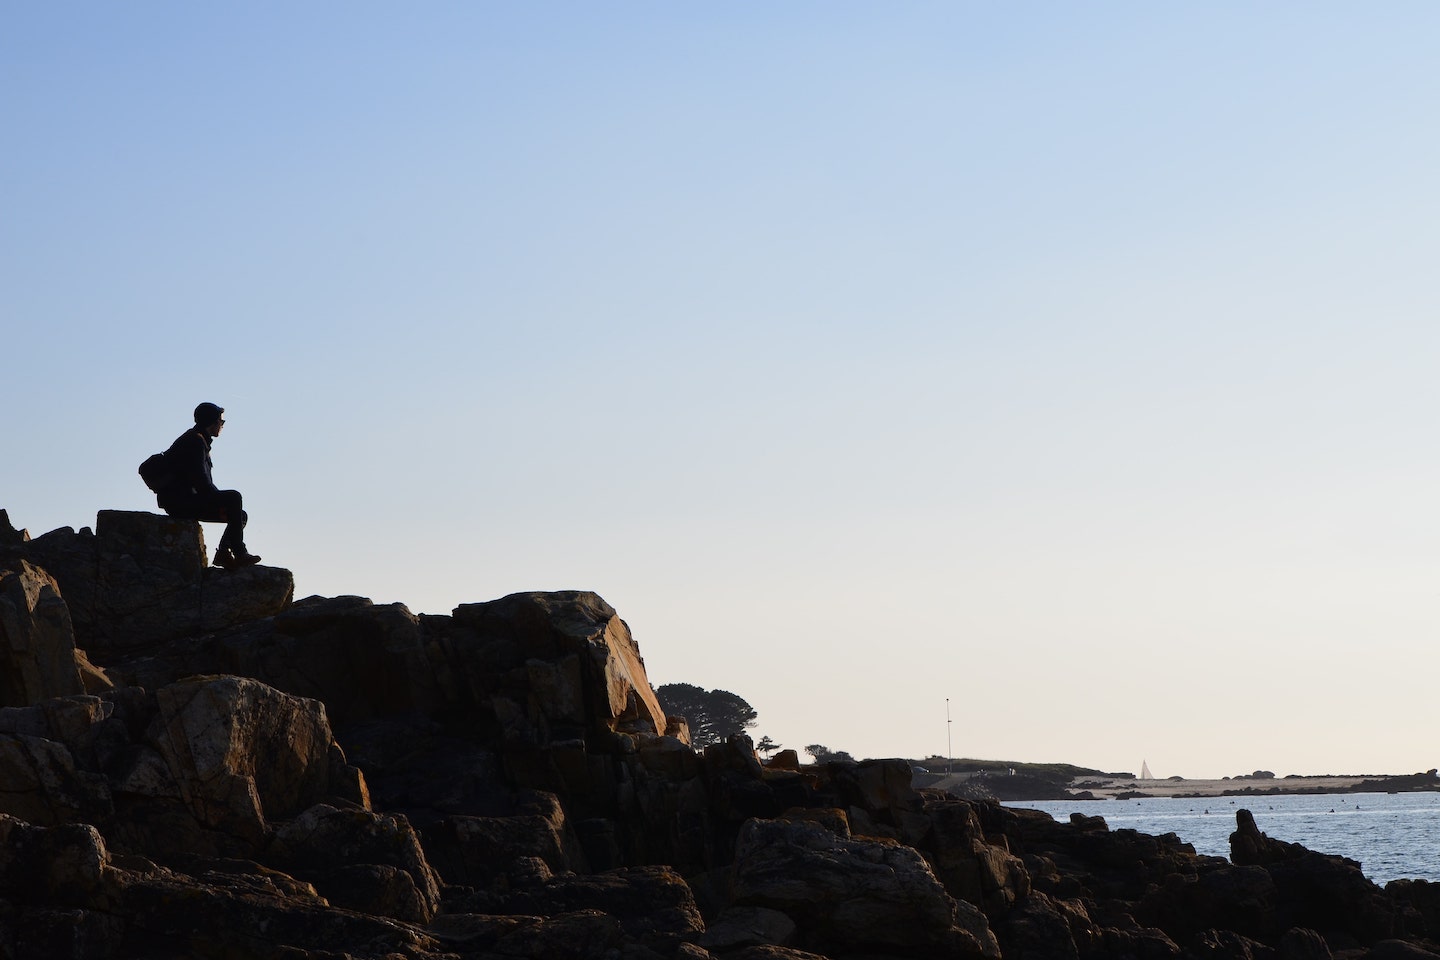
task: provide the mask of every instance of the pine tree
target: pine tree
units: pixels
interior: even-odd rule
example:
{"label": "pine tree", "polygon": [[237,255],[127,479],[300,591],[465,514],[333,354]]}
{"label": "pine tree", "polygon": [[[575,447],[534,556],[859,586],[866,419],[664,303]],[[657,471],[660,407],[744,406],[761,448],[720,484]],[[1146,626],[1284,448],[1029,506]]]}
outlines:
{"label": "pine tree", "polygon": [[698,748],[720,742],[755,725],[758,714],[742,697],[724,690],[708,690],[688,683],[671,683],[654,688],[662,707],[669,716],[681,716],[687,720],[693,745]]}

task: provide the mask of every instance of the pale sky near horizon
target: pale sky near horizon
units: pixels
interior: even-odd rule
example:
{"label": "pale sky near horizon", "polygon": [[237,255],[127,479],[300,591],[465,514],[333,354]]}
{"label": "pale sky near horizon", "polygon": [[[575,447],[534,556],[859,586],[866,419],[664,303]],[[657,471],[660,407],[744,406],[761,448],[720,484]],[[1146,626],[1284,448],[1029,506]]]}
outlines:
{"label": "pale sky near horizon", "polygon": [[202,399],[226,406],[228,426],[214,448],[217,481],[246,494],[252,550],[295,573],[297,596],[359,594],[429,614],[523,590],[595,589],[630,623],[653,680],[733,690],[760,712],[754,736],[878,757],[944,754],[1179,775],[1405,773],[1440,766],[1434,733],[1440,557],[1436,279],[1440,6],[1424,3],[849,3],[141,3],[8,4],[0,13],[0,376],[6,400],[0,506],[32,534],[93,524],[98,509],[154,509],[134,468],[181,431]]}

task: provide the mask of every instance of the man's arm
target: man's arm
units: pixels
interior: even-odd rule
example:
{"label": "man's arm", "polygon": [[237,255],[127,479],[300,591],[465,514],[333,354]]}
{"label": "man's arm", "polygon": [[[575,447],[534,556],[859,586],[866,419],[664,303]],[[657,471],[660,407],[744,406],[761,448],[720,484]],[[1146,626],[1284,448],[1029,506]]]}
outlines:
{"label": "man's arm", "polygon": [[215,492],[216,488],[207,468],[206,459],[207,450],[203,437],[196,431],[190,431],[177,440],[167,455],[175,472],[179,487],[199,493]]}

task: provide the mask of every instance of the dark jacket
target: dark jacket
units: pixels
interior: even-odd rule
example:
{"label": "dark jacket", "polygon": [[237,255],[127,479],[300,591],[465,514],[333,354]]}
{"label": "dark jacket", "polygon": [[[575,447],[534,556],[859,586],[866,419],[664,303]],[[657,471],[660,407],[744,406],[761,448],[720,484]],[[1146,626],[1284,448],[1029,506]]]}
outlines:
{"label": "dark jacket", "polygon": [[212,478],[212,465],[210,450],[213,438],[197,428],[191,428],[177,438],[167,450],[165,455],[174,479],[164,490],[157,494],[157,499],[161,506],[180,498],[188,498],[200,494],[214,493],[217,489]]}

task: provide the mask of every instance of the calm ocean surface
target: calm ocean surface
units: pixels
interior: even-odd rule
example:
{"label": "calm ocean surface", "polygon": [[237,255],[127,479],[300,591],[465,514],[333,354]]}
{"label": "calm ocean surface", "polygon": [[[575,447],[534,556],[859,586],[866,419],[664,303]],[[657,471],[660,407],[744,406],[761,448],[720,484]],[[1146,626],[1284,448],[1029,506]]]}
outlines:
{"label": "calm ocean surface", "polygon": [[1229,858],[1229,836],[1236,828],[1235,810],[1250,809],[1260,830],[1275,839],[1299,843],[1316,852],[1339,855],[1358,861],[1367,877],[1380,884],[1403,877],[1440,881],[1440,792],[1391,794],[1336,794],[1300,796],[1227,797],[1073,801],[1012,801],[1005,806],[1040,810],[1065,823],[1073,812],[1103,816],[1111,829],[1131,828],[1154,836],[1172,832],[1195,847],[1196,853]]}

